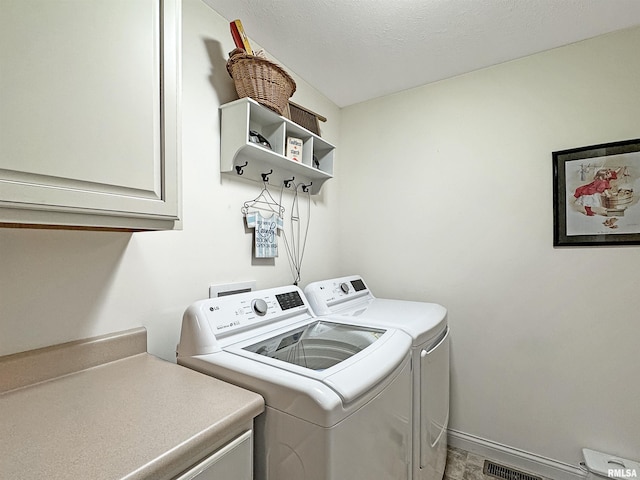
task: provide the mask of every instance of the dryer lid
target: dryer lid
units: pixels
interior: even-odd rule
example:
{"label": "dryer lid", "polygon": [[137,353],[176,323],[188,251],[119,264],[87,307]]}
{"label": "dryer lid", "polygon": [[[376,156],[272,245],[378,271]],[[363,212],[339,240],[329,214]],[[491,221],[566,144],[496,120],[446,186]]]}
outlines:
{"label": "dryer lid", "polygon": [[357,317],[359,322],[367,323],[371,325],[392,325],[411,335],[414,345],[420,345],[436,337],[447,327],[447,310],[439,304],[422,302],[375,298],[352,309],[339,311],[341,316]]}

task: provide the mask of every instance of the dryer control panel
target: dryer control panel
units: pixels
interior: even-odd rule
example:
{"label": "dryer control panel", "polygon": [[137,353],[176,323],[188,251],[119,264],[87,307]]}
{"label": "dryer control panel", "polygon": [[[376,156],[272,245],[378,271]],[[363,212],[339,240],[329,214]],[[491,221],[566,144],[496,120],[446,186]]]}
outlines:
{"label": "dryer control panel", "polygon": [[341,304],[346,303],[351,303],[352,300],[372,299],[373,296],[360,276],[355,275],[353,276],[343,277],[316,282],[310,284],[305,288],[304,292],[310,304],[312,309],[316,315],[326,315],[334,313],[341,309]]}

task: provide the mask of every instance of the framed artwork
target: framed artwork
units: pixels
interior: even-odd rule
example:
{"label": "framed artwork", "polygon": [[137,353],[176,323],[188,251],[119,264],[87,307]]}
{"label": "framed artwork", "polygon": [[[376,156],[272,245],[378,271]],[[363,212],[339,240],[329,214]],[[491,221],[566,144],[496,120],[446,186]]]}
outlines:
{"label": "framed artwork", "polygon": [[553,174],[554,246],[575,246],[640,244],[640,139],[622,141],[553,152]]}

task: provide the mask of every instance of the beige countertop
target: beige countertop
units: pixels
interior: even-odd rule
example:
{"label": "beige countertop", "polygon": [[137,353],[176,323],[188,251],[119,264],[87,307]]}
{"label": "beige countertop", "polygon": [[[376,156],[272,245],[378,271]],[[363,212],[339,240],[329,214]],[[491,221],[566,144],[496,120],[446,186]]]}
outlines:
{"label": "beige countertop", "polygon": [[[159,480],[170,479],[252,426],[252,419],[264,410],[264,401],[259,395],[155,357],[146,353],[146,333],[142,328],[117,335],[115,347],[108,336],[57,346],[0,358],[0,479],[86,479],[97,480],[148,479]],[[46,378],[41,378],[41,372],[47,370]]]}

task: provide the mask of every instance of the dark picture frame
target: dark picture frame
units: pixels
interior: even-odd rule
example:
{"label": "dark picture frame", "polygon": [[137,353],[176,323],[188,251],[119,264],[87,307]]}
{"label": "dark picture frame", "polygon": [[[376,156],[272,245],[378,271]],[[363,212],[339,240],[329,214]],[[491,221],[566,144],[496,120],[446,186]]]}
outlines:
{"label": "dark picture frame", "polygon": [[640,138],[553,152],[553,180],[554,246],[636,245],[640,245]]}

